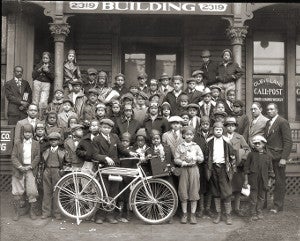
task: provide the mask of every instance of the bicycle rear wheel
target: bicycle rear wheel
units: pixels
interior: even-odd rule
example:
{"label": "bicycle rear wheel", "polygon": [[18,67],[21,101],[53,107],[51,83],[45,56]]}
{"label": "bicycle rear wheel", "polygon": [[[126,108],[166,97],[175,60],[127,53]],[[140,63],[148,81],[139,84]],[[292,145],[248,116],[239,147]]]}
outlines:
{"label": "bicycle rear wheel", "polygon": [[178,204],[178,197],[176,192],[172,185],[166,181],[162,179],[149,179],[151,180],[145,181],[145,185],[141,182],[137,184],[133,190],[131,202],[132,207],[134,212],[136,216],[145,222],[151,224],[160,224],[165,222],[169,219],[175,214]]}
{"label": "bicycle rear wheel", "polygon": [[73,219],[83,219],[92,216],[98,209],[101,198],[102,200],[103,194],[101,188],[97,182],[93,179],[87,175],[83,173],[71,173],[62,178],[58,184],[56,188],[56,194],[58,206],[61,212],[66,216]]}

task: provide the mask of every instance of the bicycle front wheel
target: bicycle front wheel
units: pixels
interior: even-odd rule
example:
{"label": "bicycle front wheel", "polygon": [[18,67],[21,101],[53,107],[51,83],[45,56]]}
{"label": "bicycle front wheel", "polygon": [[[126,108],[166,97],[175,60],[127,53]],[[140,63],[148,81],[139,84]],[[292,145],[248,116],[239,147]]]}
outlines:
{"label": "bicycle front wheel", "polygon": [[132,195],[131,204],[134,212],[136,216],[145,222],[151,224],[160,224],[165,222],[171,218],[175,213],[177,209],[178,203],[178,197],[176,192],[172,185],[166,181],[162,179],[151,179],[143,183],[143,182],[138,183],[134,189]]}
{"label": "bicycle front wheel", "polygon": [[83,173],[71,173],[61,179],[56,188],[56,194],[58,206],[61,212],[66,216],[73,219],[83,219],[92,216],[98,209],[100,201],[103,196],[101,188],[97,182],[93,179],[87,175]]}

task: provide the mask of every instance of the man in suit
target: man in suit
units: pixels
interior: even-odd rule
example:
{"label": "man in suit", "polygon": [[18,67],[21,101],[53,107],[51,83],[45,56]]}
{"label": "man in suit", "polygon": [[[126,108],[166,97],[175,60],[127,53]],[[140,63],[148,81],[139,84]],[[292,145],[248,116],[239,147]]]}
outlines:
{"label": "man in suit", "polygon": [[29,124],[31,124],[35,132],[36,124],[40,123],[44,123],[38,119],[37,120],[38,112],[38,108],[36,104],[30,104],[27,111],[28,117],[17,122],[15,129],[14,143],[22,139],[24,125]]}
{"label": "man in suit", "polygon": [[[100,133],[98,136],[94,137],[93,142],[96,147],[97,151],[98,152],[93,155],[93,159],[102,163],[106,166],[120,166],[119,158],[119,154],[126,156],[135,156],[134,152],[124,149],[119,138],[116,134],[110,132],[115,124],[111,119],[103,118],[100,122]],[[104,177],[104,182],[107,189],[108,194],[110,197],[114,197],[118,194],[119,188],[119,182],[108,181],[108,177]],[[106,212],[99,215],[97,215],[95,223],[102,224],[105,217],[110,224],[115,224],[119,222],[115,218],[113,213],[108,213]]]}
{"label": "man in suit", "polygon": [[246,138],[245,138],[249,145],[253,148],[252,139],[254,136],[259,135],[263,135],[266,124],[269,119],[262,114],[262,107],[260,103],[256,102],[254,102],[251,107],[252,120],[250,120],[249,127]]}
{"label": "man in suit", "polygon": [[16,125],[18,121],[23,119],[27,116],[26,112],[29,105],[32,101],[32,91],[30,86],[28,82],[22,78],[23,72],[23,68],[20,66],[16,66],[14,69],[14,78],[6,82],[4,87],[5,89],[5,94],[8,101],[8,113],[7,111],[8,119],[8,125]]}
{"label": "man in suit", "polygon": [[274,203],[274,207],[269,211],[276,213],[283,210],[284,200],[286,188],[285,186],[286,176],[285,177],[286,162],[290,154],[292,146],[291,130],[288,121],[282,117],[278,115],[278,106],[274,103],[270,103],[267,107],[267,113],[270,119],[267,124],[265,128],[265,136],[267,140],[267,146],[266,144],[267,151],[272,157],[273,167],[275,175]]}

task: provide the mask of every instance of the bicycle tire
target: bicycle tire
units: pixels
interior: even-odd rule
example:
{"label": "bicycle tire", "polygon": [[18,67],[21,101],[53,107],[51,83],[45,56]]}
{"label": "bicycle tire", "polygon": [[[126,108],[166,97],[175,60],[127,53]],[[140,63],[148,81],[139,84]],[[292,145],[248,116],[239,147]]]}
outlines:
{"label": "bicycle tire", "polygon": [[[88,175],[79,172],[77,173],[71,173],[63,177],[58,183],[55,192],[56,196],[57,204],[62,214],[72,219],[76,219],[77,218],[82,219],[87,218],[93,215],[97,211],[99,207],[100,201],[103,197],[103,193],[101,188],[98,182],[93,179]],[[80,213],[76,212],[76,198],[77,200],[77,207],[80,207]]]}
{"label": "bicycle tire", "polygon": [[149,224],[160,224],[165,222],[169,220],[175,213],[177,209],[178,205],[178,197],[176,192],[174,188],[171,184],[166,181],[162,179],[149,179],[146,184],[148,191],[150,188],[155,200],[151,200],[151,196],[148,196],[143,182],[139,182],[132,191],[131,203],[133,211],[138,218]]}

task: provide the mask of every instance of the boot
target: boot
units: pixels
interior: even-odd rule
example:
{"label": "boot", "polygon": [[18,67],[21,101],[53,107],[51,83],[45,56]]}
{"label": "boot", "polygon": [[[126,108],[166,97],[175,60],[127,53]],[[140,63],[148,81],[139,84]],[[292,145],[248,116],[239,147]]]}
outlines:
{"label": "boot", "polygon": [[187,213],[183,213],[181,220],[182,225],[183,224],[186,224],[187,222]]}
{"label": "boot", "polygon": [[215,206],[217,214],[217,215],[213,221],[213,223],[218,224],[221,220],[221,202],[220,198],[214,198]]}
{"label": "boot", "polygon": [[36,220],[37,218],[35,211],[36,203],[37,202],[32,202],[34,203],[30,203],[30,214],[29,212],[30,217],[32,220]]}
{"label": "boot", "polygon": [[198,202],[198,212],[196,212],[196,217],[201,218],[203,217],[204,213],[204,195],[201,195],[200,200]]}
{"label": "boot", "polygon": [[211,194],[207,194],[206,199],[206,204],[205,209],[206,215],[207,215],[212,218],[213,216],[213,212],[211,210],[211,204],[212,198]]}
{"label": "boot", "polygon": [[226,224],[228,225],[232,225],[231,210],[231,202],[228,202],[224,203],[226,215]]}
{"label": "boot", "polygon": [[14,200],[13,203],[14,208],[14,212],[13,221],[18,221],[20,217],[20,211],[19,213],[20,204],[19,200]]}
{"label": "boot", "polygon": [[195,214],[196,213],[191,213],[190,220],[190,224],[197,224],[197,220]]}

